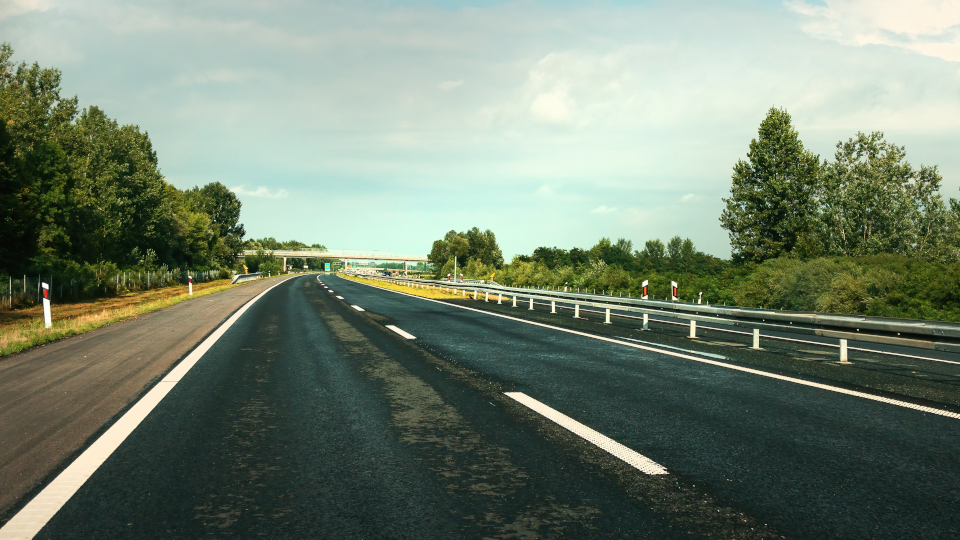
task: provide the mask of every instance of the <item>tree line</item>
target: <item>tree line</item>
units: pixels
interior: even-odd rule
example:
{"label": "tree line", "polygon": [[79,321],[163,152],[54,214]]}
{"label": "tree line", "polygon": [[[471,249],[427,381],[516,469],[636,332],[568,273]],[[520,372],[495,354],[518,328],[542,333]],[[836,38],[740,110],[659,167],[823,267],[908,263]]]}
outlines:
{"label": "tree line", "polygon": [[940,193],[942,178],[936,166],[915,167],[907,161],[905,148],[886,141],[882,132],[861,133],[837,143],[833,161],[823,160],[805,148],[785,109],[770,108],[759,129],[758,138],[751,141],[746,160],[740,160],[734,167],[730,195],[720,219],[722,227],[729,232],[734,260],[758,262],[789,255],[805,259],[826,256],[856,257],[884,254],[899,254],[931,261],[954,262],[960,258],[960,204],[951,197],[948,204]]}
{"label": "tree line", "polygon": [[0,274],[49,273],[72,276],[109,274],[121,269],[187,268],[201,270],[234,268],[243,245],[244,227],[240,222],[241,203],[234,193],[218,182],[181,191],[165,181],[148,134],[135,125],[121,125],[96,106],[80,109],[78,97],[61,97],[61,71],[12,61],[14,49],[6,43],[0,45],[0,222]]}
{"label": "tree line", "polygon": [[825,160],[805,149],[787,111],[771,107],[749,146],[746,158],[734,164],[730,193],[719,221],[730,237],[732,255],[728,260],[699,252],[691,240],[675,236],[665,243],[658,239],[646,241],[642,250],[635,250],[630,240],[601,238],[592,248],[537,247],[530,255],[517,255],[508,265],[477,257],[469,234],[451,232],[433,244],[430,261],[443,267],[443,277],[453,268],[446,258],[457,252],[465,277],[493,280],[508,286],[570,288],[609,294],[640,295],[643,280],[648,280],[650,293],[657,298],[667,298],[671,281],[679,282],[681,300],[694,300],[701,292],[708,303],[779,309],[960,321],[960,203],[954,198],[945,199],[940,192],[942,178],[935,166],[909,164],[904,147],[886,141],[882,132],[860,133],[837,144],[833,160]]}

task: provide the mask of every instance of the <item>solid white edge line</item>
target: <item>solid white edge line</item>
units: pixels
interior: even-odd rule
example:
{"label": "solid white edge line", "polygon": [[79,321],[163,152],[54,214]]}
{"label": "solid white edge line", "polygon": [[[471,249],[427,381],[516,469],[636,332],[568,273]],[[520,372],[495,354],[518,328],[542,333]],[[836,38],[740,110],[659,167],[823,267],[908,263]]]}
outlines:
{"label": "solid white edge line", "polygon": [[63,471],[0,529],[0,540],[28,540],[34,537],[96,471],[179,381],[240,317],[243,313],[268,292],[288,280],[283,280],[270,287],[246,303],[180,362],[172,370]]}
{"label": "solid white edge line", "polygon": [[[848,350],[905,358],[909,358],[948,364],[960,365],[960,361],[954,361],[923,356],[914,355],[893,351],[885,351],[860,347],[848,346]],[[839,344],[776,336],[761,333],[761,337],[767,340],[773,340],[809,344],[822,347],[839,348]],[[752,332],[713,326],[703,326],[699,328],[704,331],[708,330],[748,336],[753,336]],[[650,322],[678,326],[688,327],[688,323],[652,318],[657,313],[650,313]],[[619,312],[616,317],[638,320],[642,319],[642,317]],[[579,310],[583,313],[603,314],[605,312],[584,307]],[[575,308],[558,305],[557,309],[573,310]],[[536,305],[549,306],[549,304],[542,302],[535,302]],[[710,323],[710,321],[699,321],[705,323]],[[564,301],[568,304],[572,302]]]}
{"label": "solid white edge line", "polygon": [[359,312],[361,312],[365,311],[364,309],[357,305],[352,305],[350,306]]}
{"label": "solid white edge line", "polygon": [[505,392],[504,394],[582,438],[644,473],[651,475],[658,475],[669,474],[666,468],[650,459],[552,408],[520,392]]}
{"label": "solid white edge line", "polygon": [[385,325],[385,327],[393,331],[398,334],[407,339],[416,339],[414,336],[403,330],[394,325]]}
{"label": "solid white edge line", "polygon": [[953,412],[860,392],[831,386],[745,367],[733,365],[680,353],[639,344],[631,343],[611,338],[523,319],[422,297],[399,291],[395,291],[378,287],[357,281],[356,283],[430,302],[496,317],[502,318],[536,326],[553,329],[562,332],[582,336],[601,341],[618,344],[637,349],[645,350],[671,356],[708,364],[801,385],[843,394],[951,418],[960,419],[960,413]]}

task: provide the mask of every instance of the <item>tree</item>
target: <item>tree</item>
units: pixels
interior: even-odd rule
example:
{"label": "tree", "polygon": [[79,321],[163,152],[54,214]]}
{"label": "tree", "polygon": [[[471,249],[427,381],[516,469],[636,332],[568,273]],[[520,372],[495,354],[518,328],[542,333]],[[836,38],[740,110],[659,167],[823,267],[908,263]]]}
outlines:
{"label": "tree", "polygon": [[724,200],[726,207],[720,219],[722,225],[729,233],[734,259],[760,261],[789,253],[805,234],[809,234],[814,230],[817,213],[817,196],[820,179],[819,157],[804,149],[797,133],[791,124],[791,117],[784,109],[770,108],[759,129],[758,138],[751,141],[746,161],[739,160],[734,167],[730,197]]}
{"label": "tree", "polygon": [[239,223],[240,213],[242,204],[234,193],[221,183],[217,182],[208,184],[202,188],[194,188],[187,193],[195,210],[203,212],[210,219],[211,236],[208,242],[209,265],[231,267],[243,248],[243,238],[245,231],[243,224]]}
{"label": "tree", "polygon": [[439,270],[456,256],[458,265],[465,265],[471,260],[476,260],[486,265],[498,268],[503,267],[503,257],[493,232],[488,229],[482,232],[476,226],[468,231],[459,233],[453,230],[449,231],[443,239],[434,241],[427,259]]}
{"label": "tree", "polygon": [[946,230],[947,210],[939,191],[941,178],[935,167],[921,167],[918,171],[907,162],[905,148],[885,141],[882,131],[869,134],[859,133],[845,142],[838,143],[834,162],[826,166],[823,201],[824,243],[829,253],[848,256],[871,255],[881,253],[899,253],[929,257],[937,253]]}
{"label": "tree", "polygon": [[649,261],[652,266],[656,269],[663,267],[665,256],[665,247],[662,241],[656,239],[646,241],[644,248],[640,255]]}

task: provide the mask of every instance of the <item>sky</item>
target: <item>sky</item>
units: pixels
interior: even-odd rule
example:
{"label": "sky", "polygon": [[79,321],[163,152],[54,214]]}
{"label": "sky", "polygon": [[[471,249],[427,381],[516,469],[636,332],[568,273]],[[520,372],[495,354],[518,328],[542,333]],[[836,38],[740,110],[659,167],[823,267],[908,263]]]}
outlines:
{"label": "sky", "polygon": [[602,237],[630,239],[638,250],[646,240],[688,236],[699,250],[722,257],[730,256],[729,238],[718,222],[733,172],[770,107],[786,108],[807,149],[832,160],[837,143],[861,132],[884,131],[887,140],[906,147],[909,162],[940,167],[944,197],[960,197],[960,0],[634,1],[294,1],[121,1],[1,0],[0,39],[13,45],[16,60],[62,70],[62,96],[78,96],[82,107],[96,105],[123,124],[135,124],[149,133],[166,180],[181,189],[219,181],[239,195],[247,236],[320,243],[330,248],[422,255],[449,230],[492,229],[507,260],[541,246],[590,248]]}

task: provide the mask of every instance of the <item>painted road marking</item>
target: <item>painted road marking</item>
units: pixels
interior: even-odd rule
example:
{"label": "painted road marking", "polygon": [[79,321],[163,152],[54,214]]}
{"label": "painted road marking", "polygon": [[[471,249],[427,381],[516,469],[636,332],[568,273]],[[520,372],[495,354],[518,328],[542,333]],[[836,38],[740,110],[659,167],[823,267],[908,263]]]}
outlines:
{"label": "painted road marking", "polygon": [[361,312],[365,311],[364,309],[356,305],[355,305],[350,306],[352,307],[359,312]]}
{"label": "painted road marking", "polygon": [[344,297],[337,295],[336,298],[343,300],[344,298]]}
{"label": "painted road marking", "polygon": [[412,335],[399,328],[394,325],[384,325],[389,329],[407,339],[417,339]]}
{"label": "painted road marking", "polygon": [[[501,318],[581,336],[601,341],[623,345],[629,347],[708,364],[801,385],[843,394],[946,417],[960,419],[960,413],[953,412],[922,405],[907,402],[804,380],[725,363],[649,346],[623,341],[616,339],[514,317],[413,295],[399,291],[394,291],[387,289],[379,289],[450,307],[471,311],[490,316]],[[359,284],[377,288],[373,285],[357,282]]]}
{"label": "painted road marking", "polygon": [[[955,361],[924,356],[913,355],[897,351],[887,351],[876,349],[849,346],[848,350],[923,360],[949,364],[960,365],[960,361]],[[763,339],[809,344],[822,347],[839,348],[840,344],[819,341],[815,341],[764,334],[760,334]],[[702,326],[700,330],[709,330],[747,336],[752,336],[753,332],[749,332],[714,326]],[[656,318],[657,312],[651,312],[649,320],[656,323],[678,326],[689,326],[688,322],[679,322]],[[638,320],[643,318],[641,317],[624,313],[615,313],[617,317]],[[599,314],[604,314],[602,311],[581,307],[580,312]],[[573,310],[573,307],[557,305],[557,309]],[[536,305],[549,306],[549,304],[542,302],[536,302]],[[710,321],[701,321],[701,322],[709,325]],[[572,306],[574,302],[567,302]]]}
{"label": "painted road marking", "polygon": [[250,300],[186,357],[115,423],[22,509],[0,529],[0,539],[32,539],[80,488],[194,365],[253,304],[274,288],[284,282],[279,282]]}
{"label": "painted road marking", "polygon": [[665,468],[648,458],[596,431],[548,406],[520,392],[505,392],[504,394],[538,413],[637,469],[649,475],[656,475],[669,474]]}
{"label": "painted road marking", "polygon": [[328,289],[327,292],[330,293],[334,293],[334,291],[332,289]]}

